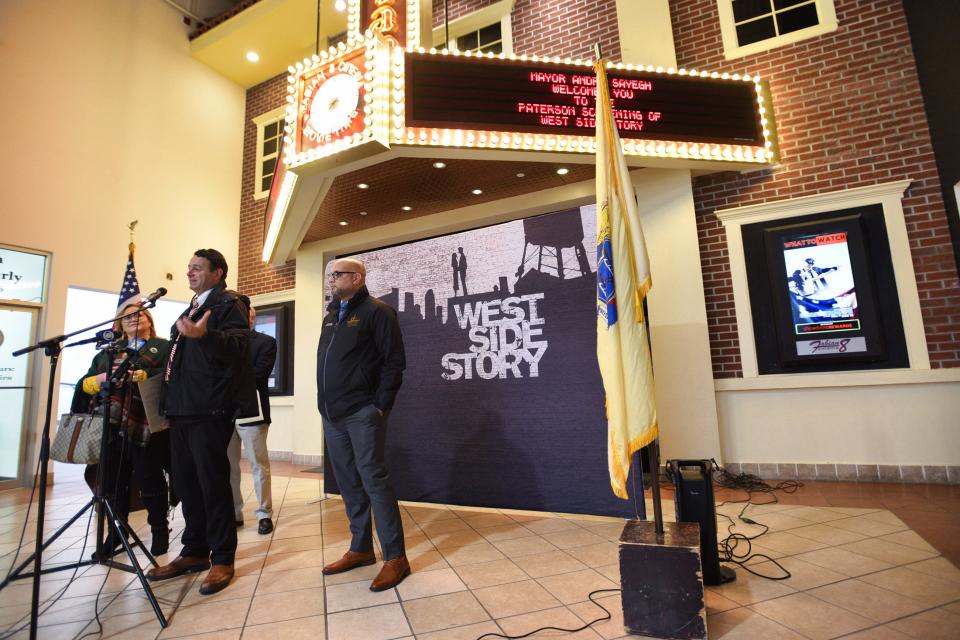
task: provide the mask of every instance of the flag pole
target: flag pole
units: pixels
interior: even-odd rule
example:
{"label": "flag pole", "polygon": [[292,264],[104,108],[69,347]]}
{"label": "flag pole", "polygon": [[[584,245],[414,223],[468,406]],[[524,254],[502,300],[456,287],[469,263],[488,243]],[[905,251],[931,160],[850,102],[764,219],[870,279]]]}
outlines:
{"label": "flag pole", "polygon": [[135,228],[138,223],[138,219],[130,222],[127,226],[130,232],[130,242],[128,246],[128,252],[132,255],[135,249]]}
{"label": "flag pole", "polygon": [[[664,524],[662,510],[659,477],[660,460],[659,443],[659,436],[650,443],[651,489],[651,493],[653,505],[655,528],[658,542],[662,542],[664,535]],[[647,343],[652,359],[652,343],[647,300],[644,299],[643,304]],[[655,371],[652,376],[655,380]]]}

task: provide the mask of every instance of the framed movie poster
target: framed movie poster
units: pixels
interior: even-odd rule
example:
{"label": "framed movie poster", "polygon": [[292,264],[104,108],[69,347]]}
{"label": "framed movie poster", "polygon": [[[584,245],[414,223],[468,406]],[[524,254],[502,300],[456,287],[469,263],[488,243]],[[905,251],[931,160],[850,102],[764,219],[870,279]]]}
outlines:
{"label": "framed movie poster", "polygon": [[268,378],[268,391],[271,396],[293,395],[293,351],[292,347],[293,335],[294,301],[257,307],[255,330],[275,338],[277,345],[277,355],[273,369]]}
{"label": "framed movie poster", "polygon": [[892,267],[881,209],[878,205],[745,226],[743,232],[760,373],[776,373],[898,367],[906,366],[906,352]]}

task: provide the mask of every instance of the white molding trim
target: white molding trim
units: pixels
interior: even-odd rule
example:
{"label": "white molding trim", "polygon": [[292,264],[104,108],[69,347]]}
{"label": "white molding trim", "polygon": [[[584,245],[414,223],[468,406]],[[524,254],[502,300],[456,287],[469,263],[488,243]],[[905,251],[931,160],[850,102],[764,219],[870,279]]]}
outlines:
{"label": "white molding trim", "polygon": [[878,203],[890,196],[902,197],[912,180],[899,181],[807,196],[791,199],[727,209],[720,209],[716,211],[717,218],[726,226],[735,221],[739,225],[781,218],[825,212],[841,208],[848,208]]}
{"label": "white molding trim", "polygon": [[754,378],[733,378],[715,379],[714,387],[717,392],[732,392],[793,389],[817,389],[847,387],[869,387],[891,385],[926,384],[960,384],[960,369],[929,369],[925,370],[905,369],[896,369],[865,371],[765,375]]}
{"label": "white molding trim", "polygon": [[834,0],[815,0],[818,14],[818,24],[798,31],[742,46],[740,46],[738,41],[732,7],[732,0],[717,0],[719,19],[725,59],[731,60],[766,51],[798,42],[803,40],[820,36],[838,29],[838,23],[834,4]]}
{"label": "white molding trim", "polygon": [[[894,182],[773,202],[716,211],[717,217],[725,227],[738,331],[743,379],[756,379],[761,377],[758,371],[748,283],[741,231],[743,225],[785,218],[816,214],[834,210],[877,204],[882,205],[900,306],[900,311],[911,370],[929,370],[930,366],[918,291],[901,198],[913,180],[902,180]],[[804,377],[804,374],[791,374],[786,377]],[[774,379],[778,376],[764,375],[764,379]]]}
{"label": "white molding trim", "polygon": [[[266,125],[274,121],[282,121],[285,117],[285,113],[286,105],[264,113],[253,118],[252,121],[256,128],[255,167],[255,177],[253,193],[254,200],[261,200],[265,198],[269,195],[269,190],[261,190],[263,157],[264,129]],[[282,134],[278,140],[277,162],[281,162],[280,156],[280,152],[282,145]]]}
{"label": "white molding trim", "polygon": [[265,293],[250,296],[251,303],[254,307],[291,301],[295,300],[295,289],[289,289],[285,290]]}

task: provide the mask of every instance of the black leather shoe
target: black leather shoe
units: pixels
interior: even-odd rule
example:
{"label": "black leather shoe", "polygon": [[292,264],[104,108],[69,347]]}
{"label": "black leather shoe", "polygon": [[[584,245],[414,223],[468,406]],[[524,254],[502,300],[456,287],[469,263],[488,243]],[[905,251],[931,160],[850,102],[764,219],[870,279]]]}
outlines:
{"label": "black leather shoe", "polygon": [[265,535],[270,533],[274,530],[274,526],[270,518],[264,518],[259,521],[258,530],[258,534]]}

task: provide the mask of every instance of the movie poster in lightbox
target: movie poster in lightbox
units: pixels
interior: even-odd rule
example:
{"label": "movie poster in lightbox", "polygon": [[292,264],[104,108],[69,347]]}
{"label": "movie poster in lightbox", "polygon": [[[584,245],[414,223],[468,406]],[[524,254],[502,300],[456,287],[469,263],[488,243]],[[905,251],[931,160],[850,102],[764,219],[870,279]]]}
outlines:
{"label": "movie poster in lightbox", "polygon": [[860,330],[860,326],[855,283],[848,242],[848,234],[844,231],[829,233],[786,236],[783,240],[783,258],[786,270],[786,282],[792,303],[794,331],[796,335],[809,335],[813,333]]}
{"label": "movie poster in lightbox", "polygon": [[[397,309],[405,344],[407,366],[397,402],[389,420],[386,457],[400,500],[627,516],[634,507],[612,495],[607,468],[607,440],[603,390],[596,359],[595,293],[596,289],[595,206],[579,208],[357,254],[366,265],[369,292]],[[328,464],[325,491],[338,492]]]}

